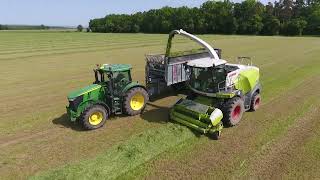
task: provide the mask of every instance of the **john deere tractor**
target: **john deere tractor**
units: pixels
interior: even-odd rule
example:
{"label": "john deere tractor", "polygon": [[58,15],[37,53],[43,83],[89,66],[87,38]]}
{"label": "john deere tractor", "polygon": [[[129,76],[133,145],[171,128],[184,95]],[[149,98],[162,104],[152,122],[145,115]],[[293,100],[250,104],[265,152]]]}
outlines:
{"label": "john deere tractor", "polygon": [[68,95],[69,105],[67,108],[67,112],[72,122],[78,120],[82,124],[84,128],[89,130],[96,129],[104,125],[109,116],[113,114],[118,114],[137,115],[144,109],[149,97],[145,87],[136,82],[132,81],[131,76],[131,66],[124,64],[105,64],[94,69],[95,81],[93,84],[75,91]]}

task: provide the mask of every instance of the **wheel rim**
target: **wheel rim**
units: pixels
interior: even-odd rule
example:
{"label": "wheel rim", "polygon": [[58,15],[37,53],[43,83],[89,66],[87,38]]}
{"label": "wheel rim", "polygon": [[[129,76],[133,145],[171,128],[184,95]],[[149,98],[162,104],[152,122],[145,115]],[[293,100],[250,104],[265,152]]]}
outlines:
{"label": "wheel rim", "polygon": [[261,100],[260,98],[257,98],[255,101],[254,106],[256,110],[259,106],[260,106]]}
{"label": "wheel rim", "polygon": [[241,106],[239,105],[235,107],[232,113],[232,119],[238,119],[240,117],[241,111]]}
{"label": "wheel rim", "polygon": [[89,122],[90,124],[95,126],[101,123],[103,119],[103,115],[102,113],[97,111],[97,112],[92,113],[89,117]]}
{"label": "wheel rim", "polygon": [[132,97],[130,101],[130,105],[132,109],[137,111],[138,110],[142,109],[144,105],[145,100],[143,95],[140,93],[138,93],[133,96]]}

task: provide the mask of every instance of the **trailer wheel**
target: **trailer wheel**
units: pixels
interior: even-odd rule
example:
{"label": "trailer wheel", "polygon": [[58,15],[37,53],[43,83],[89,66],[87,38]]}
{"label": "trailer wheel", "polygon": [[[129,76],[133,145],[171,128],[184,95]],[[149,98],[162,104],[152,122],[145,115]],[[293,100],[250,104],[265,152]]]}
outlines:
{"label": "trailer wheel", "polygon": [[108,118],[108,113],[106,109],[103,106],[99,105],[92,105],[88,107],[87,107],[83,113],[82,114],[80,120],[80,122],[82,125],[86,130],[90,130],[97,129],[103,126]]}
{"label": "trailer wheel", "polygon": [[241,119],[244,112],[244,101],[239,97],[235,97],[231,99],[230,99],[225,103],[224,104],[222,108],[221,108],[223,112],[223,116],[224,116],[222,120],[225,126],[229,127],[234,126],[239,123],[239,122]]}
{"label": "trailer wheel", "polygon": [[251,111],[255,111],[258,110],[261,104],[261,95],[257,92],[255,92],[252,97],[251,106],[250,104],[250,109]]}
{"label": "trailer wheel", "polygon": [[175,84],[174,84],[170,86],[174,89],[173,90],[177,91],[181,91],[186,89],[187,87],[185,83],[186,82],[182,82]]}
{"label": "trailer wheel", "polygon": [[126,93],[126,94],[124,98],[124,102],[123,106],[125,113],[132,116],[135,115],[140,114],[143,110],[145,108],[146,104],[149,100],[148,94],[146,90],[140,87],[136,87],[131,89]]}

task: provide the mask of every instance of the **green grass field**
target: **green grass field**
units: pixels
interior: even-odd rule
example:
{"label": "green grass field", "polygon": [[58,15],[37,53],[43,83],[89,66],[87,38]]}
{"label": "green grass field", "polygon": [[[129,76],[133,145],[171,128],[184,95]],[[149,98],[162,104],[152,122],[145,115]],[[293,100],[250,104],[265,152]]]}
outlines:
{"label": "green grass field", "polygon": [[[223,48],[223,58],[234,63],[237,56],[251,56],[255,65],[260,66],[263,89],[263,104],[258,112],[246,113],[239,126],[224,129],[221,140],[215,142],[204,136],[199,136],[185,127],[167,122],[168,109],[181,95],[173,93],[148,105],[145,113],[140,116],[128,117],[124,116],[111,118],[103,128],[93,131],[82,131],[80,127],[69,122],[65,114],[66,96],[70,91],[92,83],[94,79],[92,70],[97,63],[130,63],[133,67],[133,78],[144,83],[144,54],[164,52],[168,35],[134,34],[106,34],[34,31],[0,31],[0,171],[1,179],[93,179],[140,179],[215,178],[246,178],[253,177],[278,179],[285,178],[298,178],[311,179],[320,178],[320,68],[320,39],[316,37],[275,37],[204,35],[199,36],[216,47]],[[177,39],[178,49],[194,46],[187,40]]]}

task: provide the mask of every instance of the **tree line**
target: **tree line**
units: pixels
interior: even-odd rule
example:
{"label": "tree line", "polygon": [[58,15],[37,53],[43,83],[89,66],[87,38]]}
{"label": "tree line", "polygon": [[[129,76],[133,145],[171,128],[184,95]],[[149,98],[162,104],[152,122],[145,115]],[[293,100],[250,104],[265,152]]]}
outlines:
{"label": "tree line", "polygon": [[4,25],[0,24],[0,30],[46,30],[50,28],[49,26],[46,26],[42,24],[40,25]]}
{"label": "tree line", "polygon": [[320,35],[320,0],[282,0],[269,3],[265,5],[258,1],[254,0],[246,0],[240,3],[235,3],[228,0],[222,1],[208,1],[204,3],[198,8],[181,7],[177,8],[168,7],[164,7],[160,9],[154,9],[144,12],[139,12],[131,15],[123,14],[112,14],[105,17],[90,20],[89,27],[92,32],[111,33],[167,33],[174,29],[183,29],[191,33],[204,34],[230,34],[279,35]]}

